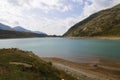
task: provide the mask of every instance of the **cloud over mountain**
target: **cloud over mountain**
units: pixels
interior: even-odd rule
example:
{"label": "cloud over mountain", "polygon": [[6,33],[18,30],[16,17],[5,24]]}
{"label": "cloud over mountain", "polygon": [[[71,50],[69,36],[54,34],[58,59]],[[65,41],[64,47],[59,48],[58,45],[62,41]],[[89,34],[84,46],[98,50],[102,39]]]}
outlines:
{"label": "cloud over mountain", "polygon": [[62,34],[68,30],[72,25],[85,18],[89,16],[89,15],[102,9],[105,9],[113,6],[119,3],[120,3],[120,0],[0,0],[0,22],[11,25],[12,26],[25,26],[25,28],[28,28],[32,30],[39,30],[45,32],[49,34]]}

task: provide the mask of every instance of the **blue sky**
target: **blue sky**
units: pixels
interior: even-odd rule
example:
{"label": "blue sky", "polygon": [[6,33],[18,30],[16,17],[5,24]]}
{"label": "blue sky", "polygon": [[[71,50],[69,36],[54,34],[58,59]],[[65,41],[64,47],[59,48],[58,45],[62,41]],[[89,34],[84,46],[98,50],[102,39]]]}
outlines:
{"label": "blue sky", "polygon": [[40,31],[44,32],[48,34],[54,34],[61,35],[65,33],[71,26],[87,17],[92,14],[100,10],[104,9],[109,8],[116,5],[120,3],[120,0],[0,0],[0,22],[11,26],[13,27],[17,26],[21,26],[27,29],[29,29],[35,31]]}

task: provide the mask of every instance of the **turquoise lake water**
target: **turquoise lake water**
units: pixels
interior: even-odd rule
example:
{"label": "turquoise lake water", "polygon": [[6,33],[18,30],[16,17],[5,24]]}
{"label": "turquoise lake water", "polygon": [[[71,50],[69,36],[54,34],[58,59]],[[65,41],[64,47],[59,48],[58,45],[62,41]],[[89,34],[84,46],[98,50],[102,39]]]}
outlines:
{"label": "turquoise lake water", "polygon": [[92,39],[77,39],[61,38],[24,38],[22,39],[1,39],[0,42],[0,48],[19,48],[23,50],[33,51],[36,54],[43,57],[103,57],[107,58],[120,59],[120,40],[108,40]]}

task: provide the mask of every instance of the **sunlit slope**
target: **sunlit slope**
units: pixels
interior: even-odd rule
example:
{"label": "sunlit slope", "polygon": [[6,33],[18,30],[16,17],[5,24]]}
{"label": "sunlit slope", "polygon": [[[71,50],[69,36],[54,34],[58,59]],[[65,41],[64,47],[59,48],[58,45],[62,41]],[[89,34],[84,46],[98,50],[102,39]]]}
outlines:
{"label": "sunlit slope", "polygon": [[69,37],[84,37],[88,36],[86,37],[97,36],[120,36],[120,4],[119,4],[116,6],[112,7],[112,8],[100,11],[94,14],[93,14],[87,18],[71,27],[64,35],[64,36]]}

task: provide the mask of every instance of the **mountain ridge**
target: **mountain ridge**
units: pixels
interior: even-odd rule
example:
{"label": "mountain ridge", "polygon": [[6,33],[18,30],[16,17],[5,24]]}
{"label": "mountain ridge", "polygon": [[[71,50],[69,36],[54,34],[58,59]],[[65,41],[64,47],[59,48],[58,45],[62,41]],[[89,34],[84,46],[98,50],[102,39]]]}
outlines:
{"label": "mountain ridge", "polygon": [[40,34],[36,33],[33,31],[31,31],[19,26],[14,28],[10,28],[12,27],[1,23],[0,24],[0,39],[7,38],[22,38],[35,37],[47,37],[47,34]]}
{"label": "mountain ridge", "polygon": [[20,26],[17,26],[13,28],[14,30],[22,32],[33,32],[31,31],[26,29]]}
{"label": "mountain ridge", "polygon": [[6,25],[2,23],[0,23],[0,30],[7,30],[14,31],[25,32],[29,32],[39,34],[44,34],[48,35],[46,33],[38,31],[32,31],[24,28],[20,26],[13,27],[13,28],[10,26]]}
{"label": "mountain ridge", "polygon": [[42,34],[47,35],[46,33],[38,31],[32,31],[24,28],[20,26],[17,26],[13,28],[15,31],[25,32],[29,32],[38,34]]}
{"label": "mountain ridge", "polygon": [[0,29],[5,30],[13,30],[10,26],[0,23]]}
{"label": "mountain ridge", "polygon": [[88,36],[86,37],[101,36],[120,36],[120,4],[117,5],[111,8],[104,10],[102,10],[89,16],[89,17],[78,23],[71,27],[63,36],[68,37],[84,37]]}
{"label": "mountain ridge", "polygon": [[47,37],[47,35],[43,34],[39,34],[28,32],[23,32],[15,31],[5,30],[1,30],[0,28],[0,39],[11,38],[25,38],[38,37]]}

